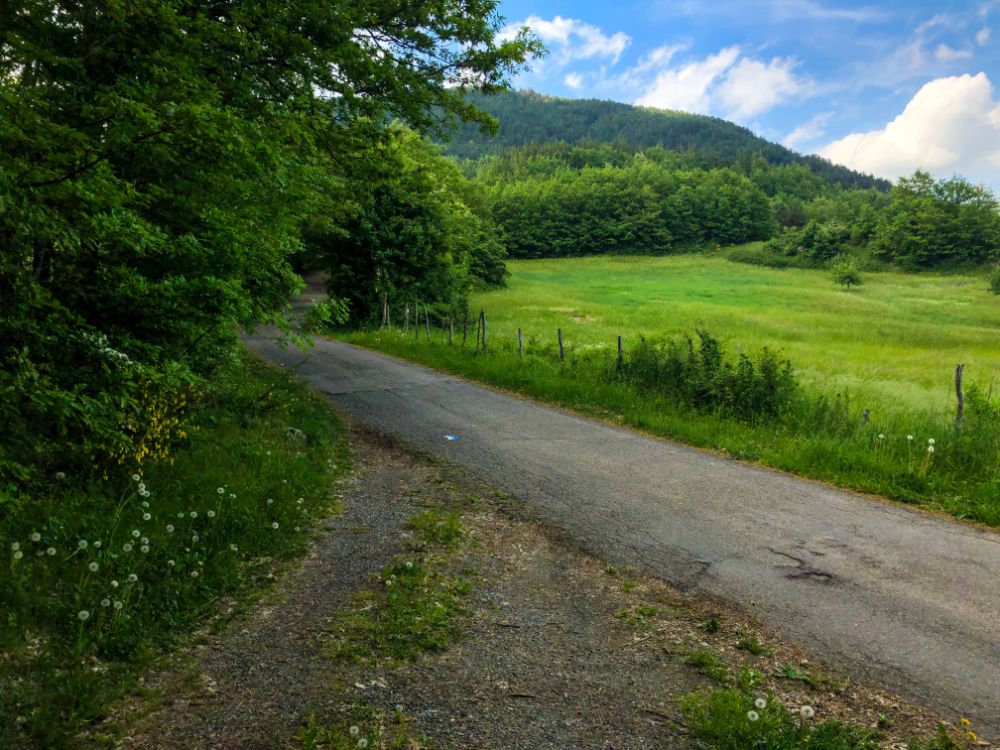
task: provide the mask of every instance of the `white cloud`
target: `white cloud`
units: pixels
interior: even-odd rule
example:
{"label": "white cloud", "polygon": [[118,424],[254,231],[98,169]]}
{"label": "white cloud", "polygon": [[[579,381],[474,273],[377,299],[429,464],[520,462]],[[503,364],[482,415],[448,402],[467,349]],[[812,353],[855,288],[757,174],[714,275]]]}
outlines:
{"label": "white cloud", "polygon": [[977,42],[980,46],[985,46],[988,42],[991,36],[991,27],[984,27],[978,31],[975,38]]}
{"label": "white cloud", "polygon": [[660,47],[619,78],[622,82],[641,91],[635,102],[639,105],[707,114],[717,114],[744,122],[781,104],[796,95],[810,93],[812,82],[794,75],[795,60],[775,58],[767,62],[744,56],[739,46],[730,46],[706,57],[671,67],[670,62],[681,47]]}
{"label": "white cloud", "polygon": [[631,37],[621,31],[607,36],[600,28],[575,19],[564,18],[558,15],[549,20],[533,15],[520,22],[505,26],[498,34],[500,39],[512,38],[521,28],[528,26],[550,50],[552,60],[559,65],[564,65],[573,60],[580,60],[592,58],[610,58],[613,63],[617,62],[621,54],[631,44]]}
{"label": "white cloud", "polygon": [[939,61],[948,62],[964,59],[968,59],[972,57],[972,51],[967,49],[963,50],[956,50],[941,42],[935,50],[935,56]]}
{"label": "white cloud", "polygon": [[740,55],[740,47],[732,46],[704,59],[686,64],[679,67],[660,70],[641,96],[636,100],[636,104],[664,109],[672,109],[690,112],[707,113],[711,110],[711,100],[710,89],[736,61]]}
{"label": "white cloud", "polygon": [[793,72],[795,61],[788,59],[775,58],[768,63],[744,57],[730,69],[716,91],[718,99],[724,107],[728,117],[739,120],[744,120],[772,109],[786,100],[805,91],[811,85],[806,81],[798,79]]}
{"label": "white cloud", "polygon": [[580,89],[583,84],[583,76],[578,73],[572,72],[564,76],[564,82],[567,87],[574,89]]}
{"label": "white cloud", "polygon": [[1000,187],[1000,103],[993,98],[992,86],[986,74],[980,74],[940,78],[927,83],[914,95],[901,114],[880,130],[851,134],[832,143],[819,151],[821,155],[852,168],[889,178],[901,177],[921,167],[941,178],[960,173],[971,179]]}
{"label": "white cloud", "polygon": [[789,148],[796,149],[802,144],[806,144],[811,143],[826,135],[825,127],[833,114],[829,112],[818,114],[804,123],[798,126],[785,136],[782,143]]}

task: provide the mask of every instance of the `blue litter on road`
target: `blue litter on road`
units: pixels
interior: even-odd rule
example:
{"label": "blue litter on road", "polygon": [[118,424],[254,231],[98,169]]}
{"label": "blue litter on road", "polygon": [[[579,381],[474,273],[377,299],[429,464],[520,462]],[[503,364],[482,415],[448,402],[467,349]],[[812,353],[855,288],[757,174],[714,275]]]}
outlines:
{"label": "blue litter on road", "polygon": [[456,441],[458,440],[458,436],[456,435],[445,435],[445,439],[449,441]]}

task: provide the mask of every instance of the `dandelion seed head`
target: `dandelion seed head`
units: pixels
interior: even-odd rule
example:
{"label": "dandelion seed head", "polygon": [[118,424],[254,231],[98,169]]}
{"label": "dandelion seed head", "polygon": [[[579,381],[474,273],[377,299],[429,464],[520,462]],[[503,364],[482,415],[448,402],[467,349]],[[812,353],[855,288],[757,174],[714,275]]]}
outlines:
{"label": "dandelion seed head", "polygon": [[178,512],[177,516],[179,519],[183,519],[184,517],[184,513],[182,512]]}
{"label": "dandelion seed head", "polygon": [[355,725],[352,725],[349,730],[349,732],[352,737],[356,737],[359,735],[360,731],[359,727]]}
{"label": "dandelion seed head", "polygon": [[37,542],[41,540],[41,534],[37,532],[33,532],[29,537],[32,542]]}
{"label": "dandelion seed head", "polygon": [[123,551],[128,553],[132,551],[133,547],[132,543],[125,543],[123,546]]}
{"label": "dandelion seed head", "polygon": [[217,488],[217,493],[221,495],[225,493],[225,488],[220,486],[220,487]]}
{"label": "dandelion seed head", "polygon": [[18,560],[22,559],[24,553],[20,550],[16,550],[13,554],[13,559]]}
{"label": "dandelion seed head", "polygon": [[80,610],[76,616],[82,621],[86,621],[90,616],[90,612],[86,610]]}
{"label": "dandelion seed head", "polygon": [[123,606],[123,604],[120,600],[115,600],[113,604],[114,609],[117,610],[121,610]]}
{"label": "dandelion seed head", "polygon": [[174,526],[170,524],[169,523],[166,527],[166,531],[169,533],[173,533],[174,531]]}
{"label": "dandelion seed head", "polygon": [[140,541],[140,543],[144,545],[148,545],[149,543],[149,539],[145,537],[142,537]]}
{"label": "dandelion seed head", "polygon": [[109,585],[113,588],[117,588],[119,586],[119,582],[116,580],[111,580]]}
{"label": "dandelion seed head", "polygon": [[196,511],[191,511],[189,514],[190,518],[194,519],[197,518],[198,515]]}
{"label": "dandelion seed head", "polygon": [[936,442],[937,441],[933,438],[929,438],[928,441],[928,442],[930,445],[934,445]]}
{"label": "dandelion seed head", "polygon": [[363,749],[368,747],[368,740],[365,738],[360,738],[357,742],[357,748],[364,750]]}
{"label": "dandelion seed head", "polygon": [[199,535],[198,534],[194,534],[193,536],[192,534],[192,542],[197,543],[200,539]]}
{"label": "dandelion seed head", "polygon": [[271,528],[276,530],[277,528],[278,530],[279,526],[278,522],[273,522],[272,521]]}
{"label": "dandelion seed head", "polygon": [[12,551],[18,551],[20,548],[20,544],[17,542],[12,542],[11,547]]}
{"label": "dandelion seed head", "polygon": [[750,722],[755,722],[759,720],[759,715],[755,710],[751,710],[747,712],[747,717]]}
{"label": "dandelion seed head", "polygon": [[230,499],[236,499],[237,495],[234,493],[230,493],[229,496]]}
{"label": "dandelion seed head", "polygon": [[95,540],[93,543],[94,548],[99,549],[102,547],[102,542],[99,540]]}
{"label": "dandelion seed head", "polygon": [[269,505],[273,504],[273,498],[268,498],[266,502]]}
{"label": "dandelion seed head", "polygon": [[141,504],[141,507],[145,508],[149,508],[149,503],[145,501],[144,500]]}
{"label": "dandelion seed head", "polygon": [[140,482],[138,485],[138,490],[140,494],[144,492],[146,488],[145,484]]}
{"label": "dandelion seed head", "polygon": [[80,539],[82,540],[79,540],[77,545],[79,550],[80,549],[86,549],[88,546],[88,542],[85,540]]}
{"label": "dandelion seed head", "polygon": [[46,550],[46,554],[49,556],[55,556],[57,550],[53,547],[48,547]]}
{"label": "dandelion seed head", "polygon": [[137,473],[132,475],[132,480],[135,482],[139,482],[141,478],[139,474],[138,475]]}
{"label": "dandelion seed head", "polygon": [[145,554],[149,552],[150,548],[148,545],[143,545],[140,547],[140,551]]}
{"label": "dandelion seed head", "polygon": [[110,606],[111,604],[111,600],[107,598],[103,598],[100,603],[102,607],[106,608]]}
{"label": "dandelion seed head", "polygon": [[930,453],[934,453],[935,449],[935,446],[933,445],[929,445],[927,449],[927,452]]}
{"label": "dandelion seed head", "polygon": [[907,439],[908,441],[912,441],[914,438],[915,437],[911,434],[912,435],[907,435]]}
{"label": "dandelion seed head", "polygon": [[128,581],[133,583],[138,581],[138,575],[133,573],[128,576]]}
{"label": "dandelion seed head", "polygon": [[142,517],[143,521],[147,521],[151,520],[151,514],[149,513],[144,513]]}
{"label": "dandelion seed head", "polygon": [[802,717],[807,719],[812,718],[815,714],[813,707],[809,705],[804,705],[800,708],[799,712]]}
{"label": "dandelion seed head", "polygon": [[172,567],[175,565],[175,561],[171,559],[167,561],[167,565],[171,567]]}
{"label": "dandelion seed head", "polygon": [[151,492],[147,490],[145,490],[140,493],[142,497],[147,498],[151,496]]}
{"label": "dandelion seed head", "polygon": [[132,535],[134,538],[138,538],[141,536],[141,532],[137,529],[132,530]]}
{"label": "dandelion seed head", "polygon": [[97,572],[99,568],[99,564],[96,562],[92,562],[88,564],[88,570],[91,572]]}
{"label": "dandelion seed head", "polygon": [[207,516],[210,518],[214,518],[216,514],[215,515],[215,511],[211,510],[210,509],[207,513]]}
{"label": "dandelion seed head", "polygon": [[192,578],[196,578],[199,576],[199,572],[197,570],[193,570],[192,572],[191,570],[191,576]]}
{"label": "dandelion seed head", "polygon": [[61,480],[65,479],[66,475],[65,472],[59,471],[60,472],[56,472],[55,477],[57,480]]}
{"label": "dandelion seed head", "polygon": [[884,433],[880,433],[878,436],[878,437],[880,440],[884,440],[885,436]]}
{"label": "dandelion seed head", "polygon": [[762,709],[766,708],[766,699],[762,698],[757,698],[754,702],[755,707],[758,709]]}
{"label": "dandelion seed head", "polygon": [[230,550],[233,552],[237,552],[238,550],[238,546],[235,544],[231,544],[230,546]]}

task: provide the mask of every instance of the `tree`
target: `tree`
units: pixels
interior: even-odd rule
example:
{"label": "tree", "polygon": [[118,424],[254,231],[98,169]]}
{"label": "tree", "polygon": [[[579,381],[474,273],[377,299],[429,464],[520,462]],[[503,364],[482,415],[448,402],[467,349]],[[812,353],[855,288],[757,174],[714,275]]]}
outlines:
{"label": "tree", "polygon": [[129,456],[127,425],[140,425],[150,397],[182,388],[210,369],[220,353],[237,345],[237,325],[271,320],[298,283],[287,259],[301,248],[301,227],[341,207],[331,207],[328,196],[341,194],[345,161],[392,117],[408,122],[420,132],[438,132],[457,118],[492,127],[493,123],[462,96],[469,87],[497,92],[537,46],[526,34],[500,42],[496,0],[328,3],[324,0],[152,0],[148,2],[13,0],[0,4],[0,338],[0,418],[5,426],[0,462],[0,479],[26,479],[42,445],[60,446],[50,460],[85,463]]}
{"label": "tree", "polygon": [[862,281],[859,267],[856,259],[851,256],[842,255],[836,257],[831,264],[830,268],[834,281],[849,290],[851,286],[861,285]]}

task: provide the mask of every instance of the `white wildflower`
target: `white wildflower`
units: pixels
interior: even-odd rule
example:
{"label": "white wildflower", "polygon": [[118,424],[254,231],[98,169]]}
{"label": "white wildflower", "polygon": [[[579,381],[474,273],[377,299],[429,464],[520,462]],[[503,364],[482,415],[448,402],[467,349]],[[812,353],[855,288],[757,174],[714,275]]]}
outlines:
{"label": "white wildflower", "polygon": [[198,515],[196,511],[191,511],[189,514],[190,518],[194,519],[197,518]]}
{"label": "white wildflower", "polygon": [[90,572],[97,572],[99,568],[99,566],[97,562],[92,562],[88,564],[88,568]]}
{"label": "white wildflower", "polygon": [[351,737],[356,737],[359,735],[360,731],[359,727],[355,725],[352,725],[349,730]]}
{"label": "white wildflower", "polygon": [[278,530],[279,526],[278,522],[273,522],[272,521],[271,528],[276,530],[277,528]]}
{"label": "white wildflower", "polygon": [[103,598],[100,603],[102,607],[106,608],[110,606],[111,604],[111,600],[107,598]]}
{"label": "white wildflower", "polygon": [[22,559],[24,553],[20,550],[16,550],[13,554],[13,559],[18,560]]}
{"label": "white wildflower", "polygon": [[210,518],[214,518],[216,514],[215,515],[215,511],[211,510],[210,509],[207,513],[207,516]]}
{"label": "white wildflower", "polygon": [[933,438],[929,438],[928,441],[928,442],[930,445],[934,445],[936,442],[937,441]]}
{"label": "white wildflower", "polygon": [[914,438],[914,436],[912,435],[907,435],[907,439],[908,441],[912,441]]}
{"label": "white wildflower", "polygon": [[20,548],[20,544],[17,542],[13,542],[11,545],[11,550],[17,552]]}
{"label": "white wildflower", "polygon": [[169,533],[173,533],[174,531],[174,526],[170,524],[169,523],[166,527],[166,531]]}
{"label": "white wildflower", "polygon": [[46,550],[46,554],[49,556],[55,556],[57,550],[53,547],[48,547]]}
{"label": "white wildflower", "polygon": [[128,581],[133,583],[137,582],[138,578],[137,574],[132,573],[128,577]]}
{"label": "white wildflower", "polygon": [[192,572],[191,570],[191,576],[192,578],[196,578],[199,576],[199,572],[197,570],[193,570]]}
{"label": "white wildflower", "polygon": [[142,518],[145,522],[151,520],[151,514],[147,512],[143,514]]}
{"label": "white wildflower", "polygon": [[800,708],[799,712],[802,717],[807,719],[812,718],[815,714],[813,707],[809,705],[804,705]]}
{"label": "white wildflower", "polygon": [[221,495],[225,493],[225,488],[223,487],[218,487],[217,489],[217,493]]}
{"label": "white wildflower", "polygon": [[93,541],[93,545],[95,549],[100,549],[102,546],[102,542],[99,540]]}
{"label": "white wildflower", "polygon": [[756,699],[754,703],[755,707],[762,710],[766,708],[767,703],[765,699],[761,697]]}
{"label": "white wildflower", "polygon": [[128,553],[132,551],[133,547],[132,543],[127,543],[123,545],[123,551]]}
{"label": "white wildflower", "polygon": [[88,546],[88,542],[82,539],[78,541],[78,549],[86,549]]}
{"label": "white wildflower", "polygon": [[85,621],[90,618],[90,612],[86,610],[82,610],[78,612],[77,616],[81,621]]}
{"label": "white wildflower", "polygon": [[60,472],[56,472],[55,477],[57,480],[61,480],[65,479],[66,475],[65,472],[59,471]]}
{"label": "white wildflower", "polygon": [[115,600],[113,604],[114,610],[118,610],[122,609],[123,605],[122,601],[116,600]]}
{"label": "white wildflower", "polygon": [[143,545],[140,547],[140,551],[145,554],[149,552],[150,548],[148,545]]}
{"label": "white wildflower", "polygon": [[133,474],[132,476],[132,480],[135,482],[139,482],[140,480],[141,479],[139,474]]}
{"label": "white wildflower", "polygon": [[929,445],[927,449],[927,452],[930,453],[934,453],[935,449],[935,446],[933,445]]}
{"label": "white wildflower", "polygon": [[41,539],[41,534],[37,532],[33,532],[30,536],[30,540],[33,542],[39,542]]}
{"label": "white wildflower", "polygon": [[119,582],[116,580],[111,580],[109,585],[113,588],[117,588],[119,586]]}
{"label": "white wildflower", "polygon": [[751,710],[747,712],[747,717],[750,722],[755,722],[759,720],[759,715],[755,710]]}
{"label": "white wildflower", "polygon": [[138,538],[141,536],[141,532],[137,529],[132,530],[132,535],[134,538]]}

